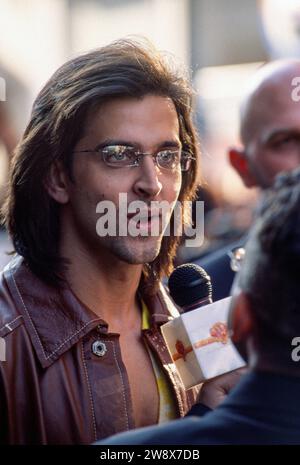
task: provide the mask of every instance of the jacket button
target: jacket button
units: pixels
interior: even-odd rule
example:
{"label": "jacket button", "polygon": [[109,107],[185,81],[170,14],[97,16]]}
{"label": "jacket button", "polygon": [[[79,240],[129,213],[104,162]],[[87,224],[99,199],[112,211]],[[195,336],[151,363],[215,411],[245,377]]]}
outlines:
{"label": "jacket button", "polygon": [[93,354],[99,357],[103,357],[106,354],[107,350],[106,344],[101,341],[97,340],[92,345],[92,350]]}

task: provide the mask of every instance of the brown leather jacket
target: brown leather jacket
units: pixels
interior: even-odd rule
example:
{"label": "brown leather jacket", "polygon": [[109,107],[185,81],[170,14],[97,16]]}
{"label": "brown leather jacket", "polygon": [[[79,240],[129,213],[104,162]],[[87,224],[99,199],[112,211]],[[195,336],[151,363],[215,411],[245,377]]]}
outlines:
{"label": "brown leather jacket", "polygon": [[[5,269],[0,280],[0,337],[4,338],[6,347],[6,361],[0,362],[0,443],[17,444],[89,444],[96,440],[134,427],[132,407],[127,373],[121,357],[118,335],[109,333],[107,324],[79,302],[69,288],[57,289],[46,284],[30,271],[21,258],[17,256]],[[158,357],[167,373],[178,410],[178,416],[184,416],[195,401],[197,390],[190,390],[186,393],[171,360],[159,330],[161,324],[179,314],[162,287],[156,297],[146,301],[152,318],[152,328],[143,331],[143,336],[149,347]]]}

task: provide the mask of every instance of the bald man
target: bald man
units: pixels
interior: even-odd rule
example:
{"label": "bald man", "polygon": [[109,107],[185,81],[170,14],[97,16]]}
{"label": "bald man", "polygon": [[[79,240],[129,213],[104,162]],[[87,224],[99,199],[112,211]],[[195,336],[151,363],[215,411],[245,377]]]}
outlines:
{"label": "bald man", "polygon": [[[241,146],[230,148],[228,152],[230,163],[240,176],[246,187],[257,187],[263,190],[271,186],[275,177],[279,172],[292,170],[300,165],[300,103],[297,98],[297,90],[295,86],[295,78],[300,76],[300,60],[286,59],[272,62],[263,66],[257,71],[249,82],[246,93],[242,101],[240,113],[240,132]],[[243,239],[211,254],[195,263],[205,268],[212,279],[214,300],[218,300],[228,296],[230,291],[234,275],[231,266],[230,260],[231,251],[243,246],[245,241]]]}
{"label": "bald man", "polygon": [[243,148],[230,148],[229,153],[229,158],[232,165],[241,177],[247,187],[257,186],[263,189],[271,186],[276,175],[282,171],[290,171],[300,165],[300,102],[292,95],[295,87],[292,83],[295,77],[300,77],[300,60],[280,60],[268,64],[259,69],[250,82],[247,93],[242,102],[240,116],[240,134]]}

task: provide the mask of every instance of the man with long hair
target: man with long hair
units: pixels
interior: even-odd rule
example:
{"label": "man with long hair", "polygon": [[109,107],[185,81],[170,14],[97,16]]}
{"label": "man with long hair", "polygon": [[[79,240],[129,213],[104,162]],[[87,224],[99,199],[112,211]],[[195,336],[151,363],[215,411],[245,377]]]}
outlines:
{"label": "man with long hair", "polygon": [[[162,338],[159,326],[179,314],[160,284],[162,276],[170,273],[179,238],[171,226],[169,234],[164,234],[167,226],[174,224],[174,204],[193,199],[196,186],[198,158],[197,138],[192,121],[192,92],[188,79],[147,42],[120,40],[107,46],[74,58],[56,71],[35,99],[29,123],[13,157],[7,200],[3,210],[4,219],[17,253],[2,275],[0,287],[0,336],[6,343],[6,361],[0,362],[0,442],[19,444],[62,444],[87,443],[135,427],[158,423],[185,415],[196,400],[197,389],[185,392]],[[136,222],[130,212],[125,217],[125,227],[132,221],[138,234],[120,234],[120,194],[125,195],[128,203],[141,200],[146,206],[146,213]],[[100,234],[97,225],[102,202],[115,206],[117,234]],[[163,215],[149,207],[153,201],[166,202],[169,207]],[[147,234],[154,221],[158,234]]]}

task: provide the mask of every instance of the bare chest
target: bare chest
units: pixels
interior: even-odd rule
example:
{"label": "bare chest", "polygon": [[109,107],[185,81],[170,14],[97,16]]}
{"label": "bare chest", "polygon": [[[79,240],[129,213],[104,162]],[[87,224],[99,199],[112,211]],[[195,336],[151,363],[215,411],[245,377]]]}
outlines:
{"label": "bare chest", "polygon": [[120,336],[120,342],[123,361],[126,367],[130,386],[134,418],[136,427],[140,427],[157,423],[158,419],[159,399],[157,385],[151,360],[147,349],[142,340],[141,335],[124,334]]}

